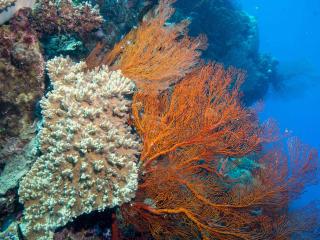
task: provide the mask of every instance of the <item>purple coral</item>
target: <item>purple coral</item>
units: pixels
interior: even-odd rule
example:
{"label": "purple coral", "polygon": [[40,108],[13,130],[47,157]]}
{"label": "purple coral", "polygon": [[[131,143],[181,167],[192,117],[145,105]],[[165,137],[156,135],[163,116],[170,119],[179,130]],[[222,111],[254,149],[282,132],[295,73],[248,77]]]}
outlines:
{"label": "purple coral", "polygon": [[99,28],[103,21],[103,19],[100,15],[98,9],[86,3],[82,5],[74,6],[71,0],[51,1],[53,0],[42,0],[36,4],[35,8],[32,13],[33,22],[32,26],[40,33],[47,34],[51,34],[59,32],[66,33],[73,32],[78,33],[81,37],[92,31]]}
{"label": "purple coral", "polygon": [[1,135],[0,144],[1,142],[0,155],[9,149],[4,149],[10,141],[10,139],[16,138],[20,139],[19,142],[27,142],[33,136],[32,127],[34,120],[34,107],[38,99],[42,96],[44,87],[44,60],[40,48],[37,33],[32,30],[28,19],[28,11],[22,9],[12,21],[10,25],[4,25],[0,27],[0,104],[1,108],[0,113],[0,129],[4,129]]}

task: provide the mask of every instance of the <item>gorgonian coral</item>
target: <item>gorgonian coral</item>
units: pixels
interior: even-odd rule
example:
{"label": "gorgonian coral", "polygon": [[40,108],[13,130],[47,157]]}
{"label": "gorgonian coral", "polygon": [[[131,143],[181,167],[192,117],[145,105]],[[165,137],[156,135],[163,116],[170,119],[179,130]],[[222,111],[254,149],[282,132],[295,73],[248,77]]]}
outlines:
{"label": "gorgonian coral", "polygon": [[[179,80],[194,67],[198,65],[201,52],[206,46],[206,39],[203,35],[197,38],[192,38],[184,34],[188,25],[188,21],[184,21],[179,24],[171,26],[165,26],[165,22],[170,18],[173,13],[173,9],[169,5],[171,1],[161,1],[157,11],[157,17],[150,17],[143,21],[138,28],[134,29],[123,38],[120,42],[116,44],[112,50],[101,59],[97,59],[95,50],[88,58],[87,63],[90,68],[102,64],[106,64],[120,70],[128,77],[134,81],[139,89],[146,89],[150,91],[164,90],[171,84]],[[100,46],[98,44],[98,51]]]}
{"label": "gorgonian coral", "polygon": [[[288,210],[289,202],[298,196],[306,185],[315,182],[318,157],[315,151],[295,140],[289,141],[289,148],[292,172],[288,171],[288,160],[284,152],[276,148],[261,152],[263,141],[274,139],[272,125],[260,127],[254,113],[241,106],[239,88],[243,77],[242,72],[234,69],[225,70],[220,64],[199,65],[197,48],[185,49],[179,45],[184,37],[176,35],[163,42],[161,38],[146,37],[145,32],[140,32],[139,28],[147,30],[155,22],[161,23],[153,26],[154,32],[160,31],[165,23],[163,14],[170,10],[169,5],[172,1],[161,1],[158,13],[148,26],[147,22],[132,32],[112,51],[99,60],[96,56],[101,46],[100,44],[86,61],[92,66],[103,63],[111,64],[133,78],[139,88],[133,98],[133,123],[143,142],[141,157],[141,174],[136,198],[130,203],[121,206],[122,217],[147,238],[168,239],[287,239],[293,236],[295,232],[311,230],[315,220],[314,215],[305,216],[303,222],[299,223]],[[248,169],[247,179],[232,173],[238,169],[236,165],[233,170],[226,166],[229,157],[238,158],[249,154],[252,167]],[[172,25],[170,31],[178,31],[180,25]],[[166,89],[170,84],[174,84],[172,88]],[[150,45],[157,46],[151,51]],[[157,74],[157,78],[152,78],[153,74]],[[176,63],[167,67],[168,63]]]}
{"label": "gorgonian coral", "polygon": [[39,134],[40,149],[42,156],[38,158],[28,174],[22,179],[19,190],[20,200],[25,205],[24,220],[26,227],[26,234],[28,239],[51,239],[55,229],[66,224],[74,218],[84,213],[88,213],[94,210],[103,210],[107,207],[114,207],[130,201],[134,197],[137,186],[137,162],[136,156],[139,152],[139,142],[136,134],[131,133],[131,128],[127,125],[130,102],[125,97],[133,93],[134,83],[122,75],[120,71],[109,71],[106,66],[90,71],[85,71],[85,63],[72,63],[70,59],[56,58],[48,62],[48,71],[54,88],[47,96],[41,100],[42,112],[44,117],[43,126]]}
{"label": "gorgonian coral", "polygon": [[[217,64],[210,64],[197,69],[185,77],[182,81],[175,85],[172,91],[168,91],[152,94],[150,91],[136,92],[133,99],[133,107],[134,123],[138,132],[142,136],[144,146],[142,152],[141,159],[146,165],[150,165],[152,161],[167,153],[191,146],[198,152],[198,158],[214,155],[242,156],[253,151],[259,146],[260,142],[259,130],[253,113],[242,107],[239,101],[239,86],[244,75],[240,71],[233,69],[225,71],[221,65]],[[233,81],[237,83],[232,86]]]}
{"label": "gorgonian coral", "polygon": [[[315,151],[294,139],[289,142],[290,161],[294,170],[291,174],[288,170],[288,160],[284,152],[278,149],[255,156],[256,168],[251,170],[250,181],[241,183],[241,179],[229,178],[218,169],[219,158],[215,155],[205,158],[199,158],[199,153],[194,151],[191,147],[173,151],[157,159],[149,169],[144,168],[144,174],[140,176],[140,182],[134,203],[126,204],[121,207],[122,215],[128,223],[132,224],[136,229],[146,237],[151,235],[155,239],[251,239],[288,239],[298,232],[312,232],[316,222],[316,212],[308,211],[308,214],[289,212],[288,205],[290,201],[297,198],[305,186],[316,181],[317,163],[318,159]],[[316,209],[311,204],[309,208]]]}

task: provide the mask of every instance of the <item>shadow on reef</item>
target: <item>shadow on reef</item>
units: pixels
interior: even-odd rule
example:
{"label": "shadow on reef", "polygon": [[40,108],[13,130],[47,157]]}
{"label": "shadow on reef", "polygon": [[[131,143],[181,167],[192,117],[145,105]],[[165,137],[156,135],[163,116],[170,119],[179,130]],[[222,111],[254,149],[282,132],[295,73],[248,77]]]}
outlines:
{"label": "shadow on reef", "polygon": [[101,213],[96,211],[89,214],[85,214],[81,216],[79,216],[76,220],[71,223],[67,224],[65,227],[57,229],[57,230],[54,236],[54,240],[111,240],[112,218],[113,213],[114,215],[115,209],[109,209]]}

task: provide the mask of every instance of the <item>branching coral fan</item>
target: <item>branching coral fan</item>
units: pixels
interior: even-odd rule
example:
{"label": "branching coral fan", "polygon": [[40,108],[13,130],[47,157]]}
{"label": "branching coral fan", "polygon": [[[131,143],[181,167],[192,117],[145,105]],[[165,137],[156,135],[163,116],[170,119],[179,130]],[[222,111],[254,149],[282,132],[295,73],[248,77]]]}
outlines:
{"label": "branching coral fan", "polygon": [[[138,92],[134,95],[133,104],[133,108],[134,122],[138,132],[144,141],[144,145],[142,153],[141,160],[148,164],[162,155],[186,147],[191,147],[197,151],[199,158],[220,154],[231,156],[242,156],[251,152],[258,147],[260,141],[258,128],[253,114],[249,111],[241,107],[238,97],[239,93],[239,85],[242,80],[243,74],[235,69],[225,71],[221,65],[217,64],[210,64],[196,69],[175,86],[172,94],[168,91],[157,94],[153,94],[142,92]],[[231,87],[234,82],[236,83]]]}
{"label": "branching coral fan", "polygon": [[298,219],[289,215],[287,207],[290,200],[296,198],[305,185],[315,181],[316,165],[317,158],[315,152],[309,150],[295,140],[291,140],[290,147],[291,159],[298,171],[288,174],[287,157],[280,151],[273,151],[261,156],[257,161],[261,167],[253,171],[253,178],[250,184],[232,184],[217,172],[217,159],[193,161],[198,158],[198,153],[188,149],[172,152],[163,157],[149,170],[141,176],[139,189],[133,204],[127,204],[121,207],[122,213],[126,220],[147,236],[149,232],[156,239],[271,239],[289,239],[293,233],[310,229],[311,225],[316,224],[315,213],[302,220],[303,213]]}
{"label": "branching coral fan", "polygon": [[148,90],[163,90],[167,88],[169,84],[177,81],[187,73],[191,71],[192,67],[196,66],[199,62],[200,50],[206,47],[206,38],[203,36],[193,39],[185,35],[186,29],[188,22],[183,22],[177,25],[171,26],[172,25],[165,26],[166,21],[170,18],[173,13],[173,9],[168,4],[174,1],[167,0],[165,1],[160,1],[157,17],[153,18],[150,17],[143,21],[139,27],[133,30],[117,44],[114,47],[110,52],[101,59],[97,59],[94,52],[88,57],[87,62],[88,66],[92,68],[97,65],[106,64],[122,71],[129,78],[134,80],[140,89],[148,88]]}
{"label": "branching coral fan", "polygon": [[[197,48],[189,48],[189,52],[179,46],[181,37],[177,35],[162,42],[160,38],[146,37],[149,29],[156,33],[165,28],[166,14],[172,10],[167,8],[170,1],[162,1],[158,9],[159,13],[150,23],[144,23],[130,34],[99,62],[115,66],[134,79],[139,89],[134,95],[132,108],[133,112],[133,122],[144,143],[141,155],[141,171],[139,188],[134,201],[121,207],[123,218],[146,237],[151,236],[157,239],[288,239],[296,232],[310,230],[315,218],[311,215],[306,217],[301,224],[288,211],[288,205],[291,200],[296,198],[306,185],[316,181],[317,153],[293,138],[289,143],[289,149],[293,172],[288,171],[288,160],[285,154],[278,149],[258,153],[264,140],[273,140],[272,129],[259,127],[255,114],[242,107],[239,100],[239,89],[243,76],[242,72],[235,69],[225,70],[219,63],[199,66]],[[252,154],[254,159],[247,158],[256,166],[250,170],[249,181],[243,182],[239,179],[231,179],[221,166],[221,158],[239,157]],[[154,51],[149,51],[150,44],[157,46],[164,43],[175,50],[174,56],[161,52],[167,47],[155,47]],[[94,53],[86,60],[94,65],[98,63]],[[178,32],[182,25],[170,26],[170,30]],[[163,90],[171,84],[179,81],[172,89]],[[180,73],[172,71],[171,66]],[[153,73],[158,77],[152,79]],[[156,64],[148,68],[148,64]],[[181,61],[175,62],[178,57]]]}

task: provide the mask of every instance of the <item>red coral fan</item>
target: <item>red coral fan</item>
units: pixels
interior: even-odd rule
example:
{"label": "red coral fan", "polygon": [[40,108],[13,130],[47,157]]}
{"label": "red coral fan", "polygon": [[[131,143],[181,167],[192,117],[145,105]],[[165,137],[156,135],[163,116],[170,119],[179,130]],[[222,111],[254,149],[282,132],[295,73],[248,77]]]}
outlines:
{"label": "red coral fan", "polygon": [[32,13],[32,27],[41,33],[51,34],[59,32],[63,33],[67,33],[74,32],[80,34],[80,36],[84,36],[93,30],[99,28],[103,21],[103,20],[99,13],[98,9],[92,7],[87,3],[83,5],[75,6],[73,5],[71,0],[64,0],[60,1],[50,0],[40,0],[36,5]]}
{"label": "red coral fan", "polygon": [[[271,139],[269,127],[265,133],[258,125],[253,113],[241,107],[239,100],[239,84],[243,75],[234,69],[225,71],[220,64],[203,66],[189,74],[170,91],[156,94],[137,92],[134,97],[133,106],[134,123],[143,141],[141,182],[135,201],[129,205],[123,206],[122,211],[126,220],[142,232],[147,232],[157,239],[242,239],[286,239],[302,229],[306,229],[307,225],[302,225],[290,217],[286,210],[290,201],[298,196],[306,185],[314,182],[318,159],[315,151],[308,148],[295,139],[289,142],[292,172],[288,171],[288,159],[280,149],[274,149],[259,157],[256,169],[251,169],[249,183],[234,182],[219,172],[220,156],[234,156],[239,157],[250,154],[259,149],[262,140]],[[312,223],[315,218],[308,216],[307,222]]]}
{"label": "red coral fan", "polygon": [[258,147],[260,142],[258,129],[254,114],[241,106],[239,99],[239,86],[243,79],[243,74],[239,71],[232,69],[225,71],[221,65],[217,64],[210,64],[197,69],[189,74],[179,83],[174,88],[173,92],[167,91],[160,94],[150,94],[142,92],[138,92],[134,95],[133,104],[133,109],[134,123],[136,128],[143,140],[144,147],[141,156],[141,160],[146,162],[147,165],[160,156],[173,151],[186,147],[193,146],[200,154],[197,158],[220,154],[231,156],[242,156],[253,151]]}
{"label": "red coral fan", "polygon": [[316,153],[296,140],[291,140],[289,144],[289,150],[294,171],[289,174],[287,158],[285,154],[278,150],[274,150],[258,157],[257,163],[261,166],[256,170],[252,171],[253,177],[251,184],[229,184],[216,173],[217,163],[216,158],[195,162],[185,165],[189,160],[197,157],[197,153],[188,150],[176,151],[169,154],[157,162],[151,170],[145,172],[141,177],[141,182],[135,202],[121,207],[122,213],[126,220],[133,225],[141,232],[147,235],[151,234],[155,239],[277,239],[289,239],[296,232],[308,230],[314,226],[316,218],[316,213],[307,217],[301,222],[293,217],[287,208],[289,201],[296,198],[305,185],[315,181],[316,166],[318,159]]}
{"label": "red coral fan", "polygon": [[119,43],[115,45],[113,49],[101,59],[97,58],[97,54],[102,46],[99,44],[94,52],[88,57],[87,62],[89,69],[102,64],[106,64],[122,71],[124,75],[133,80],[141,90],[153,91],[166,89],[169,85],[177,81],[199,64],[200,50],[204,49],[206,45],[206,39],[203,35],[197,38],[192,38],[186,35],[186,28],[189,22],[185,21],[174,25],[166,25],[166,22],[173,13],[173,9],[169,6],[172,1],[161,1],[157,11],[156,16],[143,21],[139,27],[134,29],[128,34]]}
{"label": "red coral fan", "polygon": [[[132,31],[111,51],[103,57],[98,56],[104,50],[102,44],[98,44],[96,48],[87,59],[87,63],[90,68],[104,64],[120,70],[136,82],[138,89],[133,98],[132,114],[134,127],[141,137],[143,144],[139,188],[134,201],[121,207],[122,216],[125,222],[132,225],[147,239],[221,239],[226,240],[249,239],[289,239],[299,232],[312,232],[315,221],[315,211],[309,215],[305,215],[302,225],[288,209],[290,201],[297,198],[305,186],[315,182],[318,157],[315,151],[302,144],[296,139],[289,141],[290,158],[278,147],[262,150],[263,141],[276,139],[274,125],[269,122],[265,127],[260,127],[255,114],[241,105],[239,98],[239,89],[244,77],[241,71],[234,69],[225,70],[220,64],[200,64],[198,50],[203,47],[202,38],[192,39],[186,36],[186,23],[167,26],[165,22],[172,15],[171,0],[162,0],[157,14]],[[247,169],[241,169],[240,161],[247,161]],[[288,165],[290,159],[290,172]]]}

